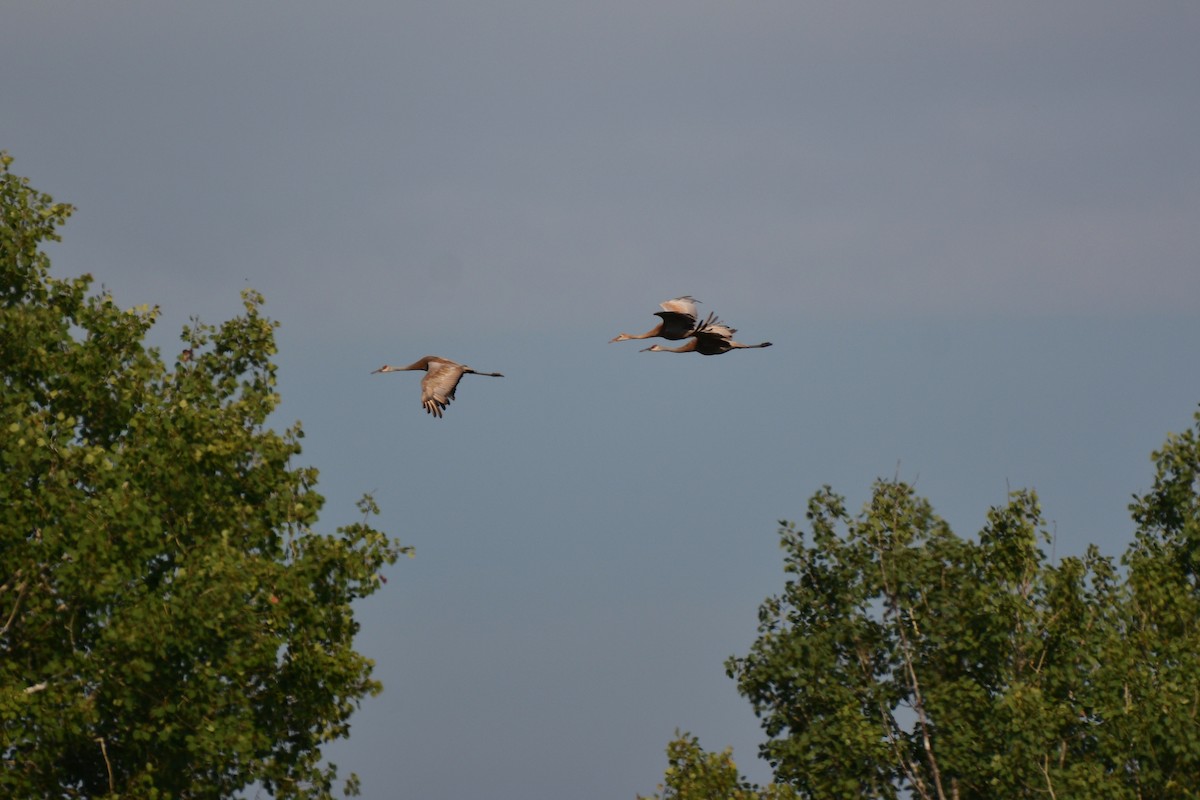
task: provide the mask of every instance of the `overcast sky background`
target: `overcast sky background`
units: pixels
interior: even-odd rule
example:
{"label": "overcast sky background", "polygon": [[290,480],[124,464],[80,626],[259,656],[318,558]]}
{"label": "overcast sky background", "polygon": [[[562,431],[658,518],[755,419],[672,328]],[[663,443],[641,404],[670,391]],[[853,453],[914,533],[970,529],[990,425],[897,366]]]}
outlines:
{"label": "overcast sky background", "polygon": [[[320,468],[326,530],[356,520],[353,500],[371,490],[384,510],[379,524],[418,552],[390,570],[388,586],[361,606],[360,649],[376,659],[385,694],[368,700],[332,759],[363,777],[365,797],[616,800],[655,790],[674,728],[692,730],[710,750],[732,745],[743,771],[764,782],[758,723],[722,667],[754,640],[757,603],[783,586],[776,520],[803,519],[806,499],[826,482],[860,506],[877,476],[909,479],[963,535],[973,534],[1011,486],[1037,489],[1061,556],[1095,543],[1117,556],[1132,534],[1125,505],[1153,479],[1149,455],[1170,431],[1188,427],[1200,397],[1200,49],[1200,6],[1192,2],[604,2],[81,2],[8,0],[0,13],[0,145],[17,158],[12,170],[79,210],[50,251],[58,276],[91,272],[123,305],[160,304],[165,315],[152,337],[170,357],[191,314],[213,323],[239,313],[241,288],[262,290],[279,330],[282,403],[276,427],[303,421],[306,461]],[[642,344],[607,340],[651,328],[658,302],[690,292],[739,329],[739,340],[776,346],[713,358],[638,352]],[[417,375],[368,375],[369,371],[436,353],[507,378],[466,378],[444,420],[422,413]]]}

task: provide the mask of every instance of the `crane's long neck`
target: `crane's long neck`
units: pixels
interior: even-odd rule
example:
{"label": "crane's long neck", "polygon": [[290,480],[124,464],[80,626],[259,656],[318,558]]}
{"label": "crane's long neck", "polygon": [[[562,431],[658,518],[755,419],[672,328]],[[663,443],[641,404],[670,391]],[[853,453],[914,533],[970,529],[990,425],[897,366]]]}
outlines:
{"label": "crane's long neck", "polygon": [[651,330],[641,334],[629,334],[623,333],[617,336],[613,341],[637,340],[641,340],[655,337],[661,333],[664,326],[660,324]]}
{"label": "crane's long neck", "polygon": [[386,365],[372,372],[372,374],[387,373],[391,373],[401,371],[406,371],[419,370],[424,371],[427,367],[422,363],[419,362],[415,364],[404,366]]}
{"label": "crane's long neck", "polygon": [[657,352],[661,352],[684,353],[691,352],[695,350],[697,346],[697,341],[693,338],[686,343],[678,347],[668,347],[660,345],[654,345],[646,351]]}

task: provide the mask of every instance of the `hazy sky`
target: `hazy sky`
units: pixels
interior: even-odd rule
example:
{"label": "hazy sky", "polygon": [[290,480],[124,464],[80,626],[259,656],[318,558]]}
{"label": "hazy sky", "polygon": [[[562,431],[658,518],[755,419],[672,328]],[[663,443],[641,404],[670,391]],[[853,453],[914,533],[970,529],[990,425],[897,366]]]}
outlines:
{"label": "hazy sky", "polygon": [[[333,760],[363,776],[365,797],[615,800],[654,790],[674,728],[693,730],[711,750],[731,745],[745,772],[764,781],[758,724],[722,668],[754,640],[757,603],[783,586],[776,521],[803,518],[806,498],[827,482],[859,506],[878,475],[912,480],[962,535],[973,534],[1010,487],[1035,487],[1056,533],[1055,553],[1076,553],[1093,541],[1115,556],[1131,535],[1125,506],[1153,477],[1148,456],[1169,431],[1187,427],[1200,399],[1200,50],[1200,7],[1193,2],[570,2],[9,2],[0,25],[0,142],[35,186],[79,208],[51,255],[59,276],[90,272],[126,306],[157,302],[165,313],[153,340],[171,355],[191,314],[214,323],[239,312],[241,288],[259,288],[280,328],[282,406],[276,426],[304,422],[306,461],[320,468],[326,530],[356,519],[352,500],[371,490],[384,510],[380,525],[418,550],[362,608],[361,650],[376,659],[385,694],[367,701]],[[688,292],[767,348],[714,358],[639,352],[639,343],[608,344],[616,333],[648,330],[659,301]],[[508,377],[466,379],[443,421],[421,412],[417,375],[368,375],[383,362],[406,363],[431,353]]]}

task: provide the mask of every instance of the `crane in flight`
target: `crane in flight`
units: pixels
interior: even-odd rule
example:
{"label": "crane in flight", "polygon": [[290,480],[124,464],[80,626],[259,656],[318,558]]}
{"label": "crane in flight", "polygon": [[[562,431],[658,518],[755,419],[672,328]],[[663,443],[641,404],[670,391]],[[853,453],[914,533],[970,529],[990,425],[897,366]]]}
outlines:
{"label": "crane in flight", "polygon": [[632,334],[622,333],[610,340],[610,343],[635,339],[644,339],[657,337],[672,340],[681,340],[691,335],[697,324],[697,301],[688,295],[661,302],[662,311],[654,313],[662,320],[654,329],[642,334]]}
{"label": "crane in flight", "polygon": [[470,374],[497,377],[504,377],[499,373],[478,372],[464,365],[436,356],[426,356],[408,366],[397,366],[385,365],[370,374],[406,371],[426,371],[421,383],[422,393],[422,404],[427,412],[440,419],[445,409],[454,400],[456,388],[463,375]]}
{"label": "crane in flight", "polygon": [[668,347],[656,344],[642,350],[642,352],[673,352],[678,353],[697,352],[703,355],[720,355],[736,349],[764,348],[772,346],[771,341],[754,344],[745,344],[732,340],[736,330],[723,323],[710,313],[706,319],[697,325],[690,335],[690,341],[678,347]]}

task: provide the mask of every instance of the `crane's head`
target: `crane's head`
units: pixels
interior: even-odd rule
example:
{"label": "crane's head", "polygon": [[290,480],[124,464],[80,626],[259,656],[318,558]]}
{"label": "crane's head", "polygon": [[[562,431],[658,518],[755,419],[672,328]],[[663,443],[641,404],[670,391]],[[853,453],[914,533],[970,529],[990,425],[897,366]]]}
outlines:
{"label": "crane's head", "polygon": [[371,372],[371,374],[385,373],[389,372],[398,371],[398,368],[386,364],[378,369]]}
{"label": "crane's head", "polygon": [[624,341],[634,338],[630,335],[625,333],[621,333],[609,341],[610,343]]}
{"label": "crane's head", "polygon": [[664,352],[668,350],[663,345],[655,344],[651,346],[643,349],[639,352]]}

